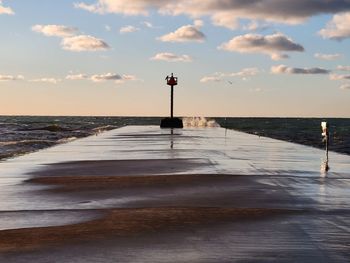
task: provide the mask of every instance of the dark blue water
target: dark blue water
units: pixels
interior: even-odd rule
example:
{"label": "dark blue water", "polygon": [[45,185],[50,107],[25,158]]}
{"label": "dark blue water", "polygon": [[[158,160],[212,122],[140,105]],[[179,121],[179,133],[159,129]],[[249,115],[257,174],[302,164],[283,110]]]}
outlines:
{"label": "dark blue water", "polygon": [[160,118],[139,118],[117,117],[42,117],[0,116],[0,159],[5,159],[50,147],[55,145],[91,135],[107,130],[113,129],[128,125],[156,125],[160,122]]}
{"label": "dark blue water", "polygon": [[[35,151],[101,132],[105,130],[109,130],[129,125],[159,125],[161,118],[153,117],[43,117],[0,116],[0,159],[5,159]],[[320,124],[325,119],[309,118],[228,118],[214,118],[220,125],[220,126],[261,136],[269,137],[311,146],[319,148],[323,148]],[[330,124],[331,129],[330,144],[330,149],[337,152],[350,154],[350,119],[326,119]]]}
{"label": "dark blue water", "polygon": [[261,136],[268,137],[315,147],[320,148],[324,148],[324,143],[322,142],[321,129],[321,122],[326,121],[330,124],[330,150],[341,153],[350,154],[350,119],[340,118],[330,118],[326,119],[316,118],[226,118],[216,118],[216,121],[223,127]]}

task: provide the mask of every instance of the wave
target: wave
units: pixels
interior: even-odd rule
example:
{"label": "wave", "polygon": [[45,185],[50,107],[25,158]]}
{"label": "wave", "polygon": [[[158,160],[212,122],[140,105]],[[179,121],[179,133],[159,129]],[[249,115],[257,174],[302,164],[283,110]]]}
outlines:
{"label": "wave", "polygon": [[23,145],[27,145],[40,144],[51,144],[55,143],[55,141],[49,140],[19,140],[21,141],[16,141],[0,142],[0,146],[10,146]]}
{"label": "wave", "polygon": [[91,130],[95,133],[100,133],[104,131],[112,130],[113,129],[117,127],[113,125],[107,125],[103,126],[97,127]]}
{"label": "wave", "polygon": [[184,127],[220,127],[220,125],[213,119],[208,119],[204,117],[184,117],[183,120]]}
{"label": "wave", "polygon": [[6,142],[1,142],[0,140],[0,146],[20,146],[18,145],[25,146],[23,145],[31,146],[40,144],[49,145],[62,144],[70,142],[79,139],[76,137],[66,137],[68,138],[64,138],[57,140],[41,140],[37,139],[31,140],[10,141]]}
{"label": "wave", "polygon": [[71,142],[78,139],[77,137],[69,137],[67,138],[63,138],[57,141],[58,144],[61,144]]}
{"label": "wave", "polygon": [[67,137],[69,138],[64,138],[57,140],[42,140],[38,139],[26,140],[12,141],[4,142],[0,142],[0,160],[12,158],[18,156],[19,156],[37,151],[43,149],[54,146],[58,144],[68,143],[77,139],[77,137]]}
{"label": "wave", "polygon": [[43,127],[33,128],[23,129],[20,131],[41,131],[58,132],[62,132],[71,131],[71,130],[60,126],[56,124],[52,125],[51,125]]}
{"label": "wave", "polygon": [[70,142],[77,139],[93,135],[124,126],[130,124],[154,124],[158,122],[158,118],[143,118],[99,117],[30,117],[22,116],[18,117],[8,116],[0,116],[0,160],[7,159],[33,152],[61,144]]}

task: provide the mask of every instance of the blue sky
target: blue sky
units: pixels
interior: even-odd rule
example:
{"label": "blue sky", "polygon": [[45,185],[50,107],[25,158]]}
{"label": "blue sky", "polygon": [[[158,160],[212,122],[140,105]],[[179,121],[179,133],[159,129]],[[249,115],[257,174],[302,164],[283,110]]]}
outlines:
{"label": "blue sky", "polygon": [[1,36],[0,61],[0,114],[47,115],[113,115],[136,116],[163,116],[168,114],[169,89],[165,84],[165,76],[173,72],[179,77],[179,85],[176,89],[175,114],[182,116],[289,116],[350,117],[350,48],[350,2],[346,0],[317,1],[257,0],[254,5],[242,0],[178,0],[136,0],[132,1],[106,0],[49,1],[45,0],[2,0],[0,4],[0,32]]}

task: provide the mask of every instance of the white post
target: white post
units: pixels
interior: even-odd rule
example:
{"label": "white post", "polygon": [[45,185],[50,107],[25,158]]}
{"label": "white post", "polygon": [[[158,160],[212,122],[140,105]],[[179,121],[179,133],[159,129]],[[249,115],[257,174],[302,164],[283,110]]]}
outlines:
{"label": "white post", "polygon": [[325,142],[326,146],[326,157],[325,166],[324,168],[326,172],[329,170],[328,161],[329,163],[329,153],[328,155],[329,149],[329,126],[327,122],[322,122],[321,124],[322,130],[323,142]]}

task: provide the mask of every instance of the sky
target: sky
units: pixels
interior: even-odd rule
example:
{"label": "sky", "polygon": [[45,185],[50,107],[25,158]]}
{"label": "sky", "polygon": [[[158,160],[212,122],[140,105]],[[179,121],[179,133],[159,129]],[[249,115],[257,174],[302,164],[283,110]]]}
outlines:
{"label": "sky", "polygon": [[169,114],[169,89],[164,78],[172,73],[179,78],[179,85],[175,87],[175,115],[183,116],[262,117],[350,117],[350,0],[145,0],[24,0],[0,0],[0,115],[165,116]]}

